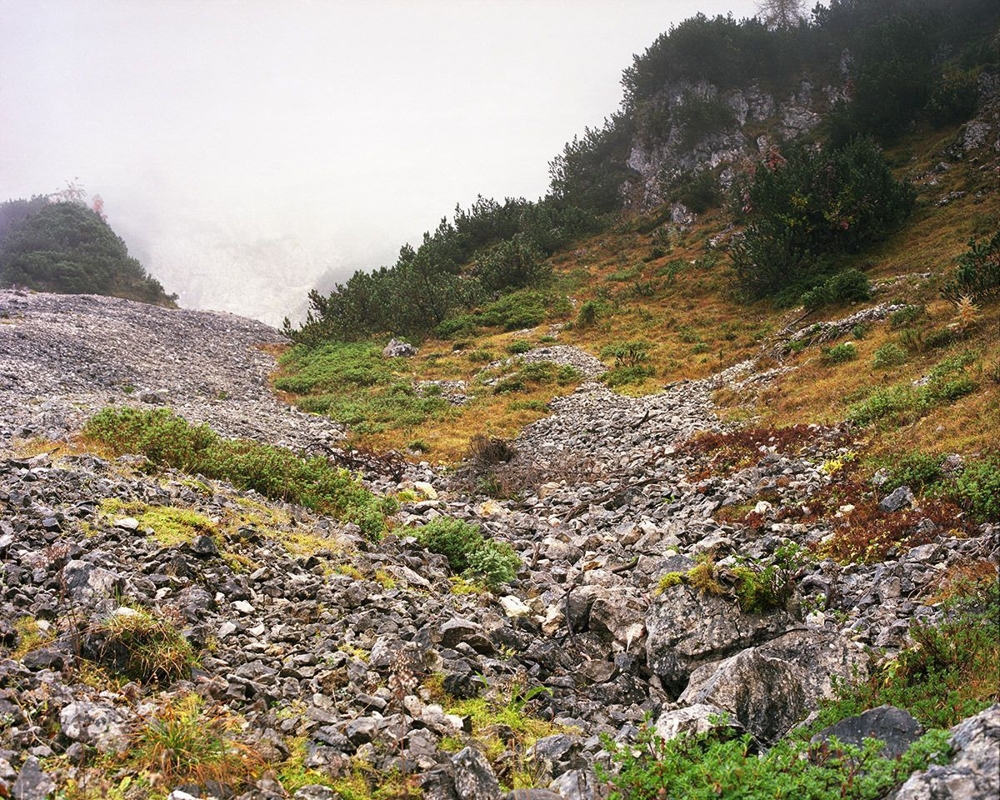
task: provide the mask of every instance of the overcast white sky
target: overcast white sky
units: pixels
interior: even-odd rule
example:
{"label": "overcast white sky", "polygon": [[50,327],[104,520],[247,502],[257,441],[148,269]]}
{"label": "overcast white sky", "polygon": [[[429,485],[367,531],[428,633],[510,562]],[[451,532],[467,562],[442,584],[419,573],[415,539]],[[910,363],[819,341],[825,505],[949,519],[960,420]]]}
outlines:
{"label": "overcast white sky", "polygon": [[102,195],[109,220],[143,264],[188,307],[228,310],[278,323],[284,315],[300,315],[306,293],[322,277],[392,263],[401,243],[414,242],[459,203],[468,208],[477,196],[539,198],[548,188],[548,163],[583,127],[599,125],[621,103],[620,72],[672,24],[698,13],[752,16],[754,0],[365,0],[0,0],[0,200],[54,192],[75,179],[88,193]]}

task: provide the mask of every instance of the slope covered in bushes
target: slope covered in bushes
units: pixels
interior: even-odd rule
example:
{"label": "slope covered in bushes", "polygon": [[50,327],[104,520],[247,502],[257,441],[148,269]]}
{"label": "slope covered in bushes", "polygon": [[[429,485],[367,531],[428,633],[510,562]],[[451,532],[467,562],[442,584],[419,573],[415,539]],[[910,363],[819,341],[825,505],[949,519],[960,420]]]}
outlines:
{"label": "slope covered in bushes", "polygon": [[173,305],[177,297],[166,294],[161,284],[147,272],[137,260],[129,255],[125,244],[98,212],[80,202],[35,198],[31,201],[17,200],[0,205],[0,287],[18,286],[46,292],[109,295],[164,305]]}

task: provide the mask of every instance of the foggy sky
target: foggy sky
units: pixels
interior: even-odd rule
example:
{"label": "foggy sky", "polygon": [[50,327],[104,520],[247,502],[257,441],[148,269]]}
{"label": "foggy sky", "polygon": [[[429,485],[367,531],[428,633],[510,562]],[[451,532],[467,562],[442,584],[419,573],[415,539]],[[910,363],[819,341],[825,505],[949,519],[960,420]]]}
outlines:
{"label": "foggy sky", "polygon": [[284,315],[300,316],[307,291],[323,279],[392,263],[403,242],[419,243],[421,234],[478,196],[539,198],[548,187],[548,164],[584,126],[597,126],[621,104],[620,73],[669,26],[697,13],[752,16],[753,0],[407,0],[0,0],[0,200],[54,192],[74,180],[89,193],[102,195],[109,221],[148,270],[187,307],[233,311],[277,324]]}

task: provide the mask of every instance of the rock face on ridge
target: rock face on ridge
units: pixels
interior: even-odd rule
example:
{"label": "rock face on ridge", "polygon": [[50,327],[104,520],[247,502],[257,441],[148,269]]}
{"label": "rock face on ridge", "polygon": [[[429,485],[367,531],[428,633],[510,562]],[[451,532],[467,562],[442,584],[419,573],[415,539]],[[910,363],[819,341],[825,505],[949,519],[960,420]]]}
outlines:
{"label": "rock face on ridge", "polygon": [[[730,592],[715,595],[666,580],[712,558],[722,580],[738,556],[759,559],[826,533],[774,512],[808,503],[830,477],[819,467],[844,449],[840,438],[824,428],[794,456],[770,449],[754,463],[730,475],[703,478],[682,443],[697,431],[722,427],[712,413],[711,390],[749,374],[749,364],[645,398],[622,397],[594,382],[553,403],[553,415],[523,431],[516,456],[553,478],[512,502],[464,494],[425,464],[408,464],[400,477],[366,476],[383,491],[430,483],[438,498],[403,503],[392,534],[372,544],[353,525],[172,470],[150,475],[135,459],[107,460],[92,456],[19,455],[27,437],[67,438],[94,411],[111,402],[166,405],[227,435],[249,436],[307,451],[336,444],[339,426],[283,407],[265,382],[274,360],[255,346],[282,341],[272,328],[226,315],[161,310],[114,299],[0,293],[0,715],[0,793],[34,785],[40,797],[85,774],[98,753],[118,753],[161,703],[193,694],[244,724],[242,738],[270,764],[283,763],[297,746],[305,768],[332,780],[345,777],[356,762],[414,775],[428,798],[499,797],[513,764],[530,764],[543,796],[579,800],[603,796],[592,765],[604,759],[598,734],[628,741],[648,714],[668,728],[699,725],[718,709],[765,745],[782,735],[830,691],[830,680],[865,669],[868,645],[893,651],[905,643],[910,622],[941,613],[920,601],[945,566],[996,555],[996,530],[988,526],[966,539],[941,538],[879,564],[842,567],[826,560],[795,567],[792,598],[784,607],[763,613],[740,609]],[[94,635],[109,619],[146,608],[178,629],[198,657],[195,671],[156,682],[94,686],[81,667],[115,657]],[[478,523],[489,536],[509,542],[523,561],[517,580],[497,594],[456,593],[446,560],[421,548],[407,530],[443,513]],[[529,751],[511,730],[496,734],[507,755],[490,763],[475,749],[473,721],[447,698],[501,697],[549,725]],[[989,745],[996,731],[990,716],[954,732],[966,759],[955,766],[974,798],[991,796]],[[151,508],[196,514],[206,527],[172,539],[139,512]],[[717,509],[760,501],[765,524],[755,527],[715,519]],[[241,795],[247,800],[281,796],[267,775]],[[927,772],[925,797],[950,776]],[[333,797],[316,786],[299,790],[295,797]],[[217,794],[208,787],[178,786],[190,795]]]}

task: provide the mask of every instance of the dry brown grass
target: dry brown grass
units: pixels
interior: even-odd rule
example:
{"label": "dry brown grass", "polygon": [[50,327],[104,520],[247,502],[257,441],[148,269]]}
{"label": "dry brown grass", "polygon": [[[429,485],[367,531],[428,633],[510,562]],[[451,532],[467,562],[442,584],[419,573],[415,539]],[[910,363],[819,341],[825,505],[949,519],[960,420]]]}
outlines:
{"label": "dry brown grass", "polygon": [[963,597],[980,592],[998,581],[998,565],[989,559],[977,559],[949,566],[933,584],[925,600],[926,604],[935,604],[947,601],[957,597]]}
{"label": "dry brown grass", "polygon": [[[975,160],[948,162],[948,169],[939,169],[958,129],[916,130],[888,152],[898,176],[914,180],[920,195],[911,223],[885,242],[854,260],[880,288],[872,302],[825,309],[802,322],[841,318],[871,303],[890,301],[926,304],[928,316],[913,326],[910,344],[917,343],[906,364],[887,371],[872,368],[873,353],[883,344],[900,340],[904,332],[876,324],[857,343],[858,360],[837,364],[826,363],[818,346],[787,356],[783,362],[796,368],[757,394],[723,391],[716,397],[728,419],[752,419],[767,427],[812,423],[832,424],[845,418],[849,404],[874,386],[916,380],[945,356],[965,348],[979,348],[985,368],[1000,374],[1000,308],[981,308],[965,339],[943,348],[920,348],[920,339],[955,322],[955,307],[940,299],[940,288],[971,236],[985,237],[1000,222],[1000,197],[994,175]],[[599,301],[606,311],[589,327],[569,325],[557,334],[557,343],[574,345],[596,356],[610,346],[637,339],[649,343],[649,363],[655,374],[639,383],[618,387],[617,391],[634,395],[655,392],[672,381],[705,377],[742,360],[759,355],[789,321],[802,315],[802,310],[776,310],[764,301],[748,305],[735,299],[726,253],[708,246],[712,238],[727,235],[728,213],[713,209],[686,232],[653,224],[657,211],[619,224],[615,229],[583,241],[552,258],[554,293],[567,295],[577,311],[586,301]],[[429,445],[431,461],[453,462],[460,458],[475,435],[510,438],[546,413],[541,406],[573,387],[532,387],[530,392],[514,396],[480,396],[456,413],[415,427],[360,438],[359,443],[377,449],[402,448],[416,439]],[[986,374],[975,393],[930,411],[917,421],[897,429],[872,431],[872,446],[877,452],[899,447],[970,452],[1000,441],[1000,379],[992,382]],[[452,341],[427,341],[409,365],[412,379],[472,380],[483,363],[470,360],[470,353],[491,353],[495,359],[506,357],[508,344],[524,335],[483,329],[462,342],[460,351]],[[553,332],[547,322],[527,335],[533,346]],[[965,193],[940,206],[938,201],[957,192]]]}

